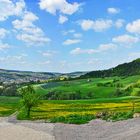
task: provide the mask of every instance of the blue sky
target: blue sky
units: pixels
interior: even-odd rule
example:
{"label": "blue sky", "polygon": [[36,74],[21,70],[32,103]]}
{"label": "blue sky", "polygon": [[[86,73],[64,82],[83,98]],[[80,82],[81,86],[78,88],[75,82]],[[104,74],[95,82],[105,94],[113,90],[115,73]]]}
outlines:
{"label": "blue sky", "polygon": [[104,69],[116,66],[121,63],[128,62],[140,57],[140,14],[139,10],[140,0],[67,0],[0,0],[0,68],[7,69],[41,71],[62,72],[85,71]]}

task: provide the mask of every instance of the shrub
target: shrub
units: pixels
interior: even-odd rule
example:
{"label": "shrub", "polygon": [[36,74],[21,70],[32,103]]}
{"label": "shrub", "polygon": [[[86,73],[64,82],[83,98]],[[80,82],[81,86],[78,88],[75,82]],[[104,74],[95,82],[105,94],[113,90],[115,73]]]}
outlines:
{"label": "shrub", "polygon": [[132,118],[133,118],[133,112],[132,111],[130,112],[124,112],[110,113],[106,114],[106,116],[103,116],[102,119],[104,120],[111,121],[115,121],[126,120]]}
{"label": "shrub", "polygon": [[73,114],[67,116],[63,117],[65,116],[55,117],[53,118],[49,121],[53,123],[60,122],[71,124],[83,124],[87,123],[91,120],[97,118],[93,115],[87,114],[83,115]]}

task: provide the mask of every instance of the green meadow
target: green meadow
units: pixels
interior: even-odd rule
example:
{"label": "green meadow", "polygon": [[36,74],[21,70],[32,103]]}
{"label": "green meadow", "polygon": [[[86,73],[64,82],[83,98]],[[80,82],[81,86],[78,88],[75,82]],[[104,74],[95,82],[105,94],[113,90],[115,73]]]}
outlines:
{"label": "green meadow", "polygon": [[[114,94],[117,88],[118,89],[122,89],[122,90],[135,83],[139,81],[140,79],[140,75],[136,75],[138,76],[122,77],[117,77],[101,78],[97,78],[83,79],[68,81],[56,82],[52,82],[44,84],[39,85],[35,85],[36,92],[40,94],[46,94],[50,92],[53,92],[58,93],[58,94],[63,96],[64,94],[67,95],[78,91],[82,99],[89,99],[106,98],[112,98],[117,96]],[[126,95],[131,96],[131,92]],[[122,96],[126,96],[125,92]],[[134,91],[137,88],[133,88]],[[90,94],[90,97],[87,96]]]}
{"label": "green meadow", "polygon": [[0,117],[4,116],[8,116],[17,111],[19,102],[19,98],[17,97],[10,97],[0,96]]}
{"label": "green meadow", "polygon": [[38,107],[34,107],[31,113],[31,118],[34,119],[47,119],[45,120],[56,118],[54,117],[59,117],[63,116],[66,117],[69,115],[74,115],[72,114],[81,115],[94,115],[100,112],[105,112],[103,111],[112,112],[124,112],[131,111],[133,108],[133,101],[135,101],[135,111],[140,111],[140,98],[138,97],[131,97],[131,96],[129,97],[111,98],[101,99],[83,100],[74,100],[65,101],[67,100],[61,101],[42,101],[42,102]]}
{"label": "green meadow", "polygon": [[[140,90],[139,83],[140,75],[136,75],[138,76],[122,77],[97,78],[84,79],[80,79],[68,81],[50,82],[45,83],[32,86],[35,88],[36,93],[40,94],[42,98],[39,105],[37,107],[33,107],[31,111],[31,115],[30,119],[35,120],[40,119],[44,119],[51,122],[69,122],[69,120],[72,120],[72,123],[82,123],[80,122],[73,122],[73,120],[86,119],[81,122],[86,122],[94,118],[95,115],[101,112],[129,112],[135,109],[135,112],[140,112],[140,96],[139,92]],[[19,109],[19,97],[0,97],[0,116],[7,116],[13,113]],[[23,114],[19,112],[18,119],[24,119]],[[117,89],[121,90],[121,94],[116,94]],[[71,97],[72,94],[74,99],[66,99]],[[76,99],[76,98],[77,92],[79,100]],[[59,98],[55,101],[54,98]],[[82,119],[81,116],[85,116]]]}

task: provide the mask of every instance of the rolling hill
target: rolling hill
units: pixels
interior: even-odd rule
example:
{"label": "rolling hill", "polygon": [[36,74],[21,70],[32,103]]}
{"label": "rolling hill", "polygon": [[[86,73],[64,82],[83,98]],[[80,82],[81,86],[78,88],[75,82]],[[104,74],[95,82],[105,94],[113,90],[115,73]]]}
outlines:
{"label": "rolling hill", "polygon": [[90,77],[97,78],[105,77],[120,76],[128,76],[139,75],[140,73],[140,58],[138,59],[137,59],[131,62],[122,64],[117,66],[118,67],[116,67],[106,70],[93,71],[85,74],[86,75],[82,75],[81,78],[92,78]]}
{"label": "rolling hill", "polygon": [[26,71],[10,70],[0,69],[0,82],[5,82],[10,83],[8,82],[14,83],[12,82],[20,83],[32,81],[45,80],[49,79],[50,78],[56,78],[64,76],[70,77],[75,78],[73,77],[78,77],[86,73],[87,72],[80,72],[66,73],[62,73],[46,72],[38,72]]}

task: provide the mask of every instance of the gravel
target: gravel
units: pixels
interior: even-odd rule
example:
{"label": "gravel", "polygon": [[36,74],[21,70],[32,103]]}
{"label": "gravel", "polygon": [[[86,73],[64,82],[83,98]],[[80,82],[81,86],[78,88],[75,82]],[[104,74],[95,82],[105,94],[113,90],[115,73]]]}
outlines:
{"label": "gravel", "polygon": [[0,118],[0,140],[140,140],[140,118],[137,118],[124,121],[114,122],[108,122],[101,120],[94,120],[87,124],[81,125],[68,124],[56,123],[57,124],[40,122],[25,121],[17,121],[16,122],[14,118]]}

